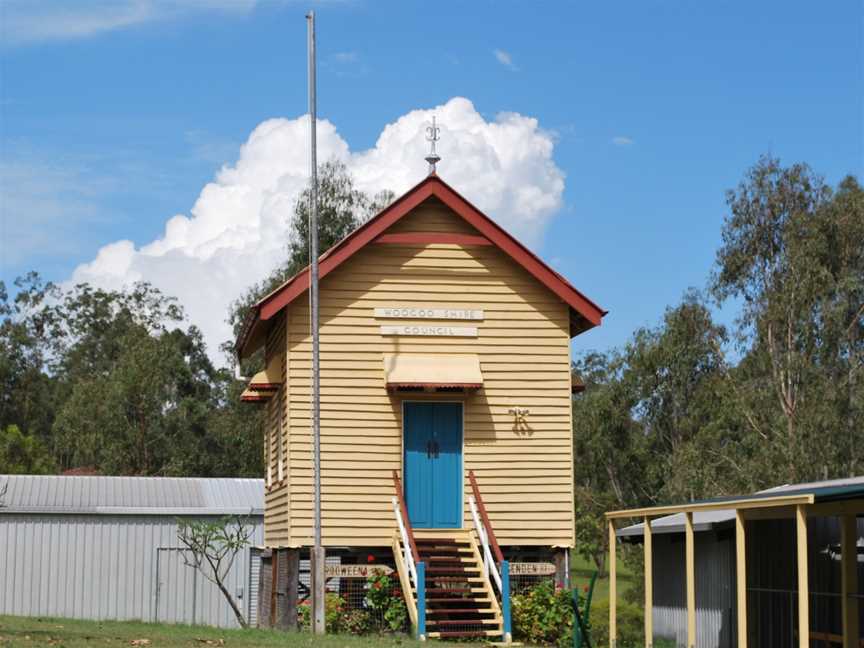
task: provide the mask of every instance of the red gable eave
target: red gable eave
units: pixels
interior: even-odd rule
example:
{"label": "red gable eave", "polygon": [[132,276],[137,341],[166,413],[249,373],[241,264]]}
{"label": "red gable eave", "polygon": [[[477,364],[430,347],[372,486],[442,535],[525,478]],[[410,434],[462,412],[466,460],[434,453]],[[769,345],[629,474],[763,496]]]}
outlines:
{"label": "red gable eave", "polygon": [[[571,307],[571,335],[575,335],[600,324],[605,311],[581,293],[560,275],[436,175],[430,175],[322,255],[319,259],[319,277],[323,278],[362,248],[373,241],[404,216],[430,198],[436,198],[471,225]],[[309,288],[309,268],[307,267],[257,303],[237,341],[236,349],[241,352],[259,323],[270,319]]]}

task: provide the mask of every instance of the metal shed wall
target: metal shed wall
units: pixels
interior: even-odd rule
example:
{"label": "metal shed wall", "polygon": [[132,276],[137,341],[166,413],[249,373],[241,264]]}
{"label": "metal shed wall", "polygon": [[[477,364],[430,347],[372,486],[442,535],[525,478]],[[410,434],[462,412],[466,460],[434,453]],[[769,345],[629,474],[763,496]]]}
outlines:
{"label": "metal shed wall", "polygon": [[[695,538],[695,553],[697,625],[697,639],[696,648],[730,648],[734,645],[735,619],[735,561],[734,541],[730,533],[698,532]],[[655,636],[675,640],[677,646],[686,646],[686,589],[684,572],[685,550],[683,534],[659,534],[654,537],[654,620]]]}
{"label": "metal shed wall", "polygon": [[[793,646],[797,620],[795,592],[797,585],[797,577],[794,528],[791,520],[759,520],[748,522],[748,621],[751,646]],[[697,532],[695,536],[697,628],[697,648],[734,648],[737,644],[735,548],[734,534],[728,526],[716,530]],[[659,533],[654,535],[653,567],[654,571],[654,620],[655,636],[674,640],[677,646],[686,646],[686,613],[684,537],[682,533]],[[841,625],[839,614],[840,564],[829,556],[826,548],[839,542],[839,525],[835,518],[811,517],[808,523],[811,628],[815,631],[839,633]],[[864,519],[858,519],[858,537],[864,537]],[[864,562],[859,562],[859,580],[864,583]],[[864,605],[859,613],[864,628]]]}
{"label": "metal shed wall", "polygon": [[[249,547],[263,544],[263,479],[225,479],[76,476],[0,476],[0,614],[31,616],[39,615],[94,619],[136,619],[195,623],[229,627],[237,625],[232,611],[216,587],[184,562],[177,537],[177,517],[216,519],[229,514],[248,516],[254,527]],[[250,548],[238,555],[227,584],[248,614],[250,603]]]}
{"label": "metal shed wall", "polygon": [[[135,619],[232,627],[237,625],[229,606],[215,587],[183,562],[179,554],[176,518],[163,516],[99,515],[48,515],[4,514],[0,522],[0,614],[31,616],[39,615],[93,619]],[[248,610],[250,563],[248,549],[239,554],[228,580],[230,592],[242,595],[241,606]],[[263,517],[256,517],[252,545],[263,543]]]}

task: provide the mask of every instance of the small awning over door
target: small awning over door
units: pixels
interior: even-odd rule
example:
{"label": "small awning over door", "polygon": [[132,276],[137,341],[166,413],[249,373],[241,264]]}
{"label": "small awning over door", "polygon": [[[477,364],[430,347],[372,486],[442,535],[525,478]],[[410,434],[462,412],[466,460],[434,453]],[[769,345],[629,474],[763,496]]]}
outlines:
{"label": "small awning over door", "polygon": [[403,354],[384,354],[385,383],[388,389],[431,389],[440,388],[463,389],[479,389],[484,385],[478,355],[425,355]]}

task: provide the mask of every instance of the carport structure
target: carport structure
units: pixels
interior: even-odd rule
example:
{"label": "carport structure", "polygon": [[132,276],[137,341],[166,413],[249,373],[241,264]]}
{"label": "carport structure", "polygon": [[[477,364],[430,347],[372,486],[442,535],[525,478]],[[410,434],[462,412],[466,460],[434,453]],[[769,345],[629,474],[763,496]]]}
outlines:
{"label": "carport structure", "polygon": [[[694,514],[709,512],[726,511],[734,515],[736,632],[738,648],[757,645],[748,631],[748,581],[747,542],[758,541],[758,528],[747,522],[759,520],[793,520],[787,541],[791,548],[789,570],[796,573],[797,586],[795,590],[797,626],[795,643],[800,647],[839,645],[843,648],[861,648],[861,601],[858,568],[858,541],[857,518],[864,516],[864,480],[855,479],[848,483],[803,484],[793,487],[783,487],[755,494],[673,505],[615,511],[606,514],[610,549],[610,647],[615,648],[617,641],[616,522],[622,520],[641,520],[644,531],[645,579],[645,646],[653,646],[653,592],[652,519],[681,513],[684,520],[684,566],[686,589],[687,647],[697,647]],[[843,633],[837,635],[811,631],[811,596],[809,566],[818,547],[808,547],[808,520],[815,517],[838,518],[840,531],[840,613]]]}

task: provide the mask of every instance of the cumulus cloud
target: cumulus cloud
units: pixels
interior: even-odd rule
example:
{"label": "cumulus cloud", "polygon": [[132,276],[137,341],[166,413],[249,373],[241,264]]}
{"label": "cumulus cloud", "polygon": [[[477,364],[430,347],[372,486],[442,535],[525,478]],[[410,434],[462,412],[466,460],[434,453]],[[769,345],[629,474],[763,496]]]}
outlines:
{"label": "cumulus cloud", "polygon": [[514,63],[511,55],[507,52],[503,50],[499,49],[493,50],[493,54],[498,62],[512,71],[517,71],[518,69]]}
{"label": "cumulus cloud", "polygon": [[625,136],[616,136],[612,138],[611,143],[617,146],[625,147],[634,144],[634,140],[632,138]]}
{"label": "cumulus cloud", "polygon": [[[168,220],[162,237],[137,248],[131,241],[118,241],[103,247],[93,260],[76,268],[70,281],[85,281],[108,288],[118,288],[140,280],[149,281],[167,293],[178,297],[192,322],[201,328],[213,356],[217,358],[217,347],[232,335],[225,321],[229,304],[249,285],[264,278],[284,257],[290,218],[296,198],[305,185],[308,172],[308,117],[270,119],[258,125],[241,147],[236,164],[223,167],[203,189],[188,215],[179,213]],[[503,113],[487,122],[467,99],[457,97],[434,109],[414,110],[385,126],[373,148],[353,153],[330,121],[318,121],[319,160],[337,159],[346,163],[360,189],[370,193],[389,188],[399,196],[426,175],[424,130],[435,113],[441,130],[439,174],[465,196],[528,245],[537,245],[549,220],[561,206],[565,176],[552,159],[554,142],[551,134],[540,128],[536,119],[514,113]]]}
{"label": "cumulus cloud", "polygon": [[179,0],[77,0],[73,3],[66,0],[3,0],[2,41],[8,45],[13,45],[54,40],[66,40],[92,37],[103,33],[147,23],[177,18],[191,13],[204,11],[243,12],[253,9],[259,0],[196,0],[190,3]]}

